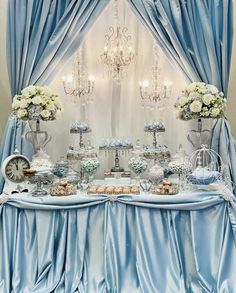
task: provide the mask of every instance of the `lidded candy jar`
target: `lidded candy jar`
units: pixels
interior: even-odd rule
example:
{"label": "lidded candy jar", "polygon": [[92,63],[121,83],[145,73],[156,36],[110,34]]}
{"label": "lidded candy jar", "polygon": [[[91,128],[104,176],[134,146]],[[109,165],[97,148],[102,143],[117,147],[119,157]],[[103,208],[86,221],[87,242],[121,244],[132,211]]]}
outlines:
{"label": "lidded candy jar", "polygon": [[168,166],[170,171],[174,174],[177,174],[179,177],[179,182],[180,188],[183,188],[185,177],[191,172],[192,168],[192,164],[189,159],[181,145],[180,144],[179,149],[174,156],[173,156],[171,161]]}
{"label": "lidded candy jar", "polygon": [[148,174],[149,179],[154,185],[158,185],[160,181],[164,178],[164,171],[163,167],[162,167],[157,163],[151,167]]}

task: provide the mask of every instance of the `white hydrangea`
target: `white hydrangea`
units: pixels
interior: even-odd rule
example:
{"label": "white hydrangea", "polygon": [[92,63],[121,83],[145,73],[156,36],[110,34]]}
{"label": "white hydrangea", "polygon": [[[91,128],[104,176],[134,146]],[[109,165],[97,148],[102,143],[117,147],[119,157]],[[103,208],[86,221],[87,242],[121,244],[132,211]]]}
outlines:
{"label": "white hydrangea", "polygon": [[206,85],[208,91],[213,94],[217,94],[219,92],[218,89],[213,85],[210,84]]}
{"label": "white hydrangea", "polygon": [[44,111],[41,111],[40,115],[44,118],[49,118],[51,114],[50,111],[46,110],[42,110]]}
{"label": "white hydrangea", "polygon": [[22,118],[26,117],[28,115],[28,111],[25,109],[20,109],[18,110],[17,111],[17,117],[21,119]]}
{"label": "white hydrangea", "polygon": [[214,98],[215,97],[210,94],[205,94],[204,96],[203,94],[202,100],[205,105],[210,105],[211,101],[212,102]]}
{"label": "white hydrangea", "polygon": [[32,85],[29,86],[25,88],[21,91],[22,95],[27,96],[35,95],[37,91],[36,87]]}
{"label": "white hydrangea", "polygon": [[20,108],[20,101],[18,99],[14,98],[13,100],[12,107],[13,110],[16,110]]}
{"label": "white hydrangea", "polygon": [[40,95],[36,95],[36,96],[32,98],[32,102],[34,105],[38,105],[42,103],[42,99]]}
{"label": "white hydrangea", "polygon": [[20,107],[21,109],[25,109],[29,106],[28,105],[27,99],[22,99],[20,102]]}
{"label": "white hydrangea", "polygon": [[193,101],[190,105],[190,110],[194,113],[202,112],[201,111],[202,107],[202,103],[199,101]]}
{"label": "white hydrangea", "polygon": [[53,111],[56,109],[54,104],[52,103],[50,103],[46,105],[46,110]]}
{"label": "white hydrangea", "polygon": [[220,115],[220,110],[217,108],[212,108],[211,111],[211,116],[214,117],[218,117],[219,113]]}

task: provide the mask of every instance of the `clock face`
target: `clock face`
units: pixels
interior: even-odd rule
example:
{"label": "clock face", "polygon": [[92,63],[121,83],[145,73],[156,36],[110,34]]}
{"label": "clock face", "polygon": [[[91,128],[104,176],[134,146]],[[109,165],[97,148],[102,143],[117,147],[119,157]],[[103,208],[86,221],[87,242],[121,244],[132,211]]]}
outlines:
{"label": "clock face", "polygon": [[9,180],[16,183],[24,181],[24,176],[23,169],[29,169],[30,167],[28,160],[23,157],[22,157],[18,156],[20,157],[15,157],[10,160],[7,164],[5,168],[5,172],[6,176],[8,179]]}

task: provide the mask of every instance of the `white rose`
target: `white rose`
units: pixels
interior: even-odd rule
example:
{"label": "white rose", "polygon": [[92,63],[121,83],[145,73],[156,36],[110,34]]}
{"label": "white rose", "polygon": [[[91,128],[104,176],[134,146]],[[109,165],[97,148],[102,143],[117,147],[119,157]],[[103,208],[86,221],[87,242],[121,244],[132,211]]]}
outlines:
{"label": "white rose", "polygon": [[203,94],[202,100],[205,105],[208,105],[213,101],[214,97],[210,94],[205,94],[204,96]]}
{"label": "white rose", "polygon": [[35,86],[31,85],[27,87],[22,90],[21,93],[25,96],[35,95],[37,90]]}
{"label": "white rose", "polygon": [[218,89],[213,85],[209,84],[207,85],[206,86],[208,91],[212,93],[213,94],[217,94],[219,92]]}
{"label": "white rose", "polygon": [[190,94],[189,92],[189,97],[190,97],[195,100],[196,99],[200,99],[201,97],[201,95],[197,92],[191,92]]}
{"label": "white rose", "polygon": [[23,109],[19,109],[17,112],[17,116],[18,118],[22,118],[26,117],[28,113],[27,110]]}
{"label": "white rose", "polygon": [[207,91],[205,87],[200,87],[199,86],[198,91],[200,94],[205,94]]}
{"label": "white rose", "polygon": [[201,111],[202,107],[202,103],[199,101],[193,101],[190,105],[190,110],[194,113],[202,112]]}
{"label": "white rose", "polygon": [[34,105],[38,105],[42,103],[42,98],[38,95],[36,95],[33,99],[32,97],[32,102]]}
{"label": "white rose", "polygon": [[211,111],[211,115],[212,117],[216,117],[220,114],[220,110],[217,108],[212,108]]}
{"label": "white rose", "polygon": [[23,109],[27,108],[28,107],[28,103],[26,99],[22,99],[20,102],[20,108]]}
{"label": "white rose", "polygon": [[188,93],[195,91],[197,84],[198,83],[195,82],[191,83],[191,84],[187,86],[186,90],[188,91],[186,92],[190,92]]}
{"label": "white rose", "polygon": [[12,108],[14,110],[16,110],[20,108],[20,101],[15,98],[13,99]]}
{"label": "white rose", "polygon": [[46,110],[42,110],[44,111],[41,111],[40,115],[44,118],[49,118],[51,114],[50,111]]}
{"label": "white rose", "polygon": [[188,98],[185,96],[181,96],[178,101],[181,106],[183,106],[188,103]]}

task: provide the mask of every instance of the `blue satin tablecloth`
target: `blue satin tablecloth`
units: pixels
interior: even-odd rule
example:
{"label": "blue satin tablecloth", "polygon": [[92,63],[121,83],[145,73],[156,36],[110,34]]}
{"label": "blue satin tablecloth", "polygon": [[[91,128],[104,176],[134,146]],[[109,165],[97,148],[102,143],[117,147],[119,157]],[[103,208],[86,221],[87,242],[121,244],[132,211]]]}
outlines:
{"label": "blue satin tablecloth", "polygon": [[0,293],[6,293],[10,292],[19,293],[75,292],[132,293],[141,292],[146,293],[211,292],[231,293],[236,292],[236,202],[233,197],[220,194],[216,192],[196,191],[188,194],[172,196],[164,196],[150,195],[109,197],[104,195],[92,196],[77,195],[68,197],[48,197],[35,198],[29,196],[0,197],[2,204],[0,208]]}

